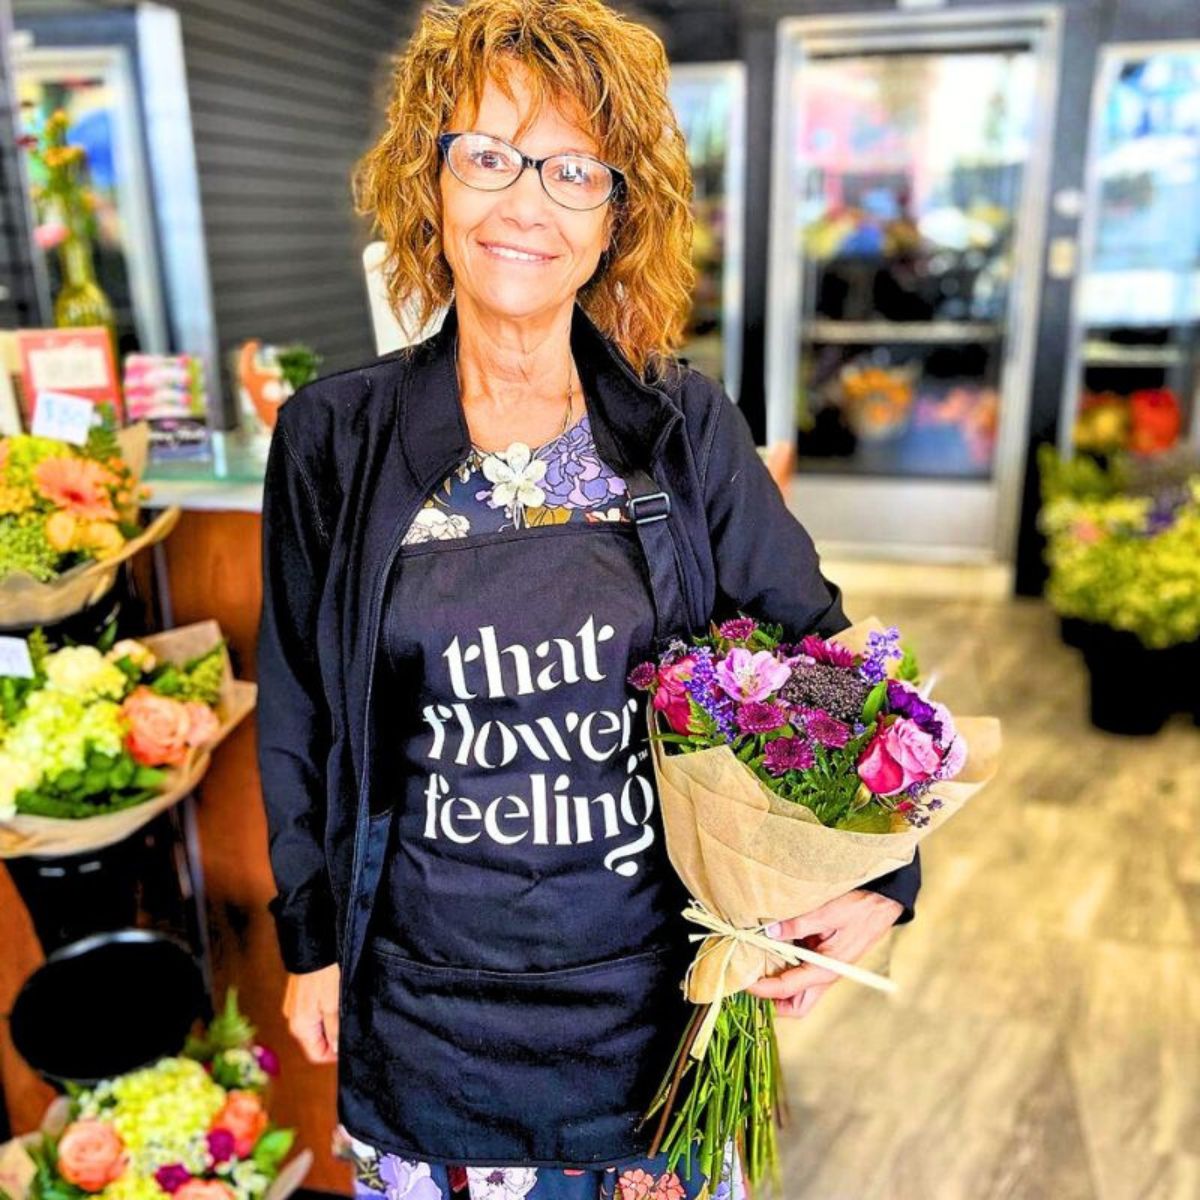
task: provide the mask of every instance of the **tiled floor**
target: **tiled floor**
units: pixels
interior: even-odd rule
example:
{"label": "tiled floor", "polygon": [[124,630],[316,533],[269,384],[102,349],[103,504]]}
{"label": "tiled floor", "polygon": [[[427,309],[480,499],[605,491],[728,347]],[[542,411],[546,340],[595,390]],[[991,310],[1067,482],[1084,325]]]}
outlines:
{"label": "tiled floor", "polygon": [[925,672],[938,671],[937,695],[961,713],[995,713],[1004,720],[1006,751],[1001,776],[922,848],[925,878],[916,920],[893,936],[891,972],[902,986],[890,998],[843,980],[805,1020],[780,1022],[793,1122],[782,1138],[788,1200],[1196,1200],[1200,1195],[1200,732],[1180,716],[1156,739],[1136,740],[1098,733],[1086,723],[1085,677],[1077,655],[1059,644],[1055,620],[1040,602],[870,596],[847,585],[847,610],[855,620],[872,613],[902,628],[918,649]]}

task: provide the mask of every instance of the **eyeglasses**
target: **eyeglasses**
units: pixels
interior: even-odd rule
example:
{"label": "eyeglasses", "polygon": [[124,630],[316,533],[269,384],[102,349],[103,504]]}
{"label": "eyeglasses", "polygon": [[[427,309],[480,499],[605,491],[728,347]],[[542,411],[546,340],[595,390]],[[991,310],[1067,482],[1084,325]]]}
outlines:
{"label": "eyeglasses", "polygon": [[455,177],[468,186],[479,190],[498,191],[511,186],[529,166],[537,170],[544,190],[554,201],[567,208],[579,211],[595,209],[608,201],[625,180],[624,174],[616,168],[588,155],[573,153],[560,153],[540,159],[533,159],[500,138],[478,132],[448,132],[437,137],[438,145]]}

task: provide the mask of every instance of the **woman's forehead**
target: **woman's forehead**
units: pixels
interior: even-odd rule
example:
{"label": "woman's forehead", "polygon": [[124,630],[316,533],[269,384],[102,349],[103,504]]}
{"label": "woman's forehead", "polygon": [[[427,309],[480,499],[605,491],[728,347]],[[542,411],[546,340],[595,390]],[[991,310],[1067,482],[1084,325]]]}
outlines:
{"label": "woman's forehead", "polygon": [[565,151],[596,154],[600,147],[588,129],[579,106],[566,97],[547,95],[539,107],[532,91],[520,72],[509,71],[507,81],[512,96],[508,96],[492,76],[485,81],[477,110],[469,94],[463,96],[454,110],[455,128],[468,128],[493,135],[515,144],[532,156]]}

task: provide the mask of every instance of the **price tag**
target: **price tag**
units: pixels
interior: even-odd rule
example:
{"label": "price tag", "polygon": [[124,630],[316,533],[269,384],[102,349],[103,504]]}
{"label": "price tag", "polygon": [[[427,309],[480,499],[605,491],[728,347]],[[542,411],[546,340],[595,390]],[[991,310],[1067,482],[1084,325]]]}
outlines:
{"label": "price tag", "polygon": [[39,391],[37,395],[31,432],[35,435],[64,441],[76,445],[86,444],[89,431],[97,416],[95,405],[89,400],[65,393],[50,391]]}
{"label": "price tag", "polygon": [[26,640],[22,638],[0,636],[0,676],[7,676],[23,678],[31,678],[34,674],[33,666]]}

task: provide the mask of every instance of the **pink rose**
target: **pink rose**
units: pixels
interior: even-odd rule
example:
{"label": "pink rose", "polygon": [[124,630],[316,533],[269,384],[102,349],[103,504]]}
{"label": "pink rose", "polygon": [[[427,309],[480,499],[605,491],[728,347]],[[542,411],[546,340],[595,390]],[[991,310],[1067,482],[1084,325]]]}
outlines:
{"label": "pink rose", "polygon": [[681,734],[689,734],[691,714],[689,698],[684,685],[686,680],[691,678],[695,663],[693,656],[687,656],[661,669],[658,674],[658,683],[652,701],[653,707],[663,713],[672,730]]}
{"label": "pink rose", "polygon": [[218,732],[220,724],[215,712],[208,705],[198,701],[189,701],[185,705],[189,720],[189,728],[186,739],[189,746],[199,746],[211,740]]}
{"label": "pink rose", "polygon": [[64,1130],[57,1149],[57,1164],[60,1175],[68,1182],[88,1192],[99,1192],[123,1174],[127,1161],[122,1140],[109,1123],[95,1119],[75,1121]]}
{"label": "pink rose", "polygon": [[169,697],[159,695],[146,686],[139,686],[123,701],[122,712],[130,727],[126,737],[126,747],[137,762],[147,766],[177,765],[183,762],[187,753],[192,722],[187,705]]}
{"label": "pink rose", "polygon": [[178,1188],[173,1194],[174,1200],[236,1200],[235,1193],[229,1185],[217,1179],[203,1179],[193,1178]]}
{"label": "pink rose", "polygon": [[857,768],[859,777],[875,795],[889,795],[899,792],[916,783],[923,783],[933,778],[941,763],[941,754],[933,738],[909,719],[900,719],[881,729],[861,755]]}

